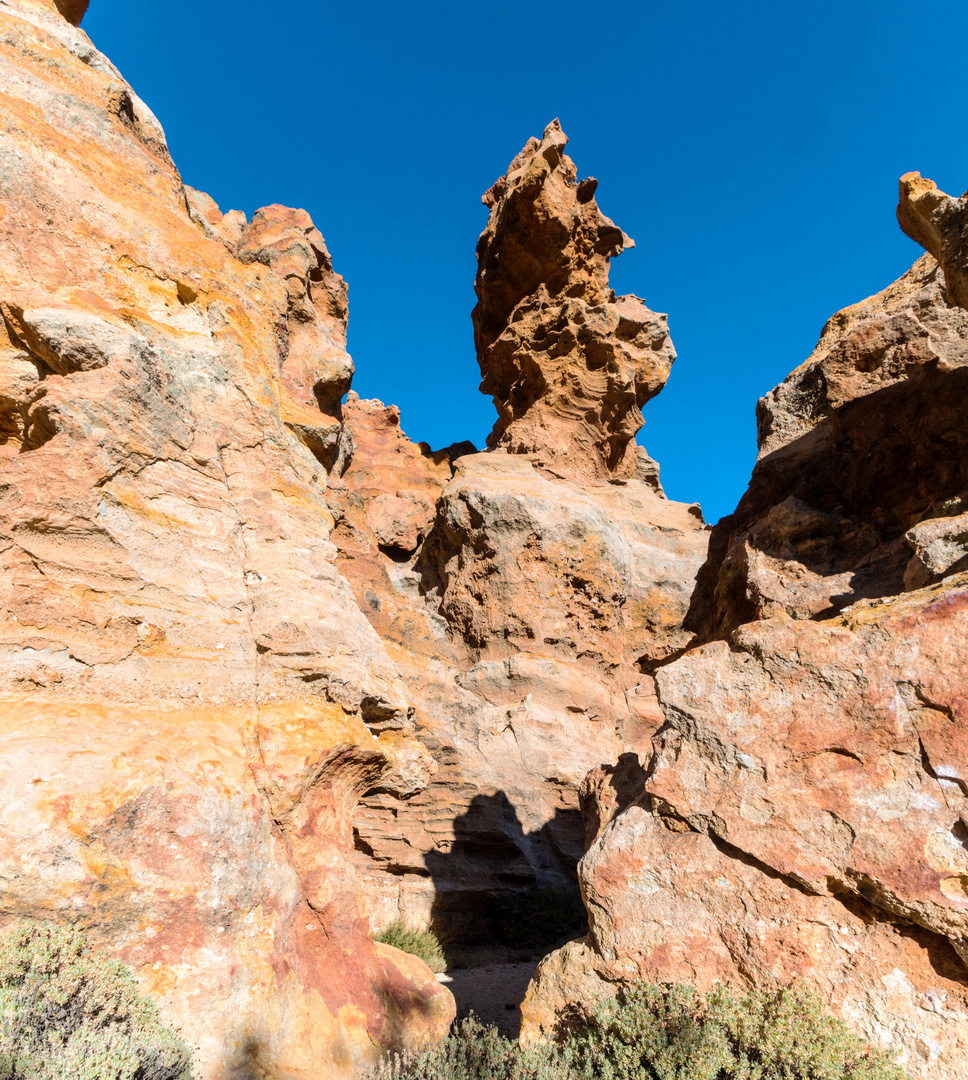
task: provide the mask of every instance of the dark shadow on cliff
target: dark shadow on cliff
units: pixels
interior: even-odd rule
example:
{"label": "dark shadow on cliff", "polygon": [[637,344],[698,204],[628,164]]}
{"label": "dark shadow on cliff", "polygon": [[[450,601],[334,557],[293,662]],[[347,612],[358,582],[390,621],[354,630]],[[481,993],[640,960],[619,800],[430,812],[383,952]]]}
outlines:
{"label": "dark shadow on cliff", "polygon": [[573,931],[581,934],[584,914],[577,883],[577,863],[584,851],[584,823],[579,809],[559,809],[553,818],[538,829],[526,833],[515,808],[504,791],[489,795],[477,794],[454,822],[455,837],[449,851],[429,851],[423,859],[433,879],[436,892],[431,925],[444,941],[461,945],[492,943],[524,948],[543,945]]}
{"label": "dark shadow on cliff", "polygon": [[[968,490],[968,368],[949,368],[935,362],[918,366],[905,380],[849,402],[822,419],[808,432],[756,462],[748,489],[734,513],[722,519],[712,530],[708,559],[698,574],[697,585],[684,625],[702,642],[727,637],[734,628],[757,617],[757,609],[746,593],[746,575],[737,541],[745,536],[754,549],[778,560],[795,562],[823,577],[850,572],[849,589],[832,591],[829,608],[814,617],[827,619],[857,600],[895,595],[903,589],[903,569],[911,553],[903,542],[903,533],[917,522],[936,514],[938,506]],[[801,535],[770,527],[766,520],[772,509],[792,497],[817,514],[817,528]]]}

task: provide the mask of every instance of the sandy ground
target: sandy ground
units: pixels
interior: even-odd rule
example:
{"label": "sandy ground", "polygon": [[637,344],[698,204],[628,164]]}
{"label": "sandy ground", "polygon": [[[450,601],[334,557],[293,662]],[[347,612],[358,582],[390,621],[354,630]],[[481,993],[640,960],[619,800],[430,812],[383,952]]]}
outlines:
{"label": "sandy ground", "polygon": [[520,1025],[520,1006],[532,976],[539,962],[538,956],[526,962],[511,962],[513,955],[501,950],[471,950],[466,957],[467,966],[452,969],[436,977],[454,994],[459,1016],[471,1010],[485,1024],[494,1024],[503,1035],[514,1039],[518,1037]]}

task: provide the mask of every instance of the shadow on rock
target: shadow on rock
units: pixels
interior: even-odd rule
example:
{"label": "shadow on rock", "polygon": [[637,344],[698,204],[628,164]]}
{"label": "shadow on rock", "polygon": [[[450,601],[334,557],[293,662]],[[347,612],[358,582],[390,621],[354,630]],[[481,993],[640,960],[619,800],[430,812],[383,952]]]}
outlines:
{"label": "shadow on rock", "polygon": [[[584,825],[580,809],[561,809],[537,830],[527,832],[505,791],[491,795],[475,795],[465,811],[454,819],[454,839],[448,851],[435,850],[425,853],[424,862],[434,881],[436,892],[432,916],[433,927],[445,942],[469,946],[491,943],[523,948],[549,943],[572,929],[580,933],[584,915],[577,882],[577,863],[584,851]],[[508,932],[516,918],[529,924],[517,936]]]}

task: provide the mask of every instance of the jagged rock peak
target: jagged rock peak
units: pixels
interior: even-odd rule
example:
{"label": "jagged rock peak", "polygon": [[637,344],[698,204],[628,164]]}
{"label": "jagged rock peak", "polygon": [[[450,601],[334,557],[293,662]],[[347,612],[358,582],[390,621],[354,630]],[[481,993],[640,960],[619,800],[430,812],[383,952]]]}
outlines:
{"label": "jagged rock peak", "polygon": [[634,243],[600,210],[594,198],[598,182],[593,177],[578,181],[576,167],[564,151],[568,141],[557,119],[547,126],[541,140],[532,137],[511,163],[508,170],[482,197],[491,214],[478,242],[477,304],[473,316],[482,392],[492,395],[500,417],[487,441],[490,448],[535,455],[536,463],[564,475],[606,479],[634,475],[638,458],[634,437],[643,424],[641,407],[665,385],[675,355],[664,315],[653,312],[636,296],[616,297],[608,285],[609,260]]}
{"label": "jagged rock peak", "polygon": [[937,259],[944,271],[948,303],[968,309],[968,245],[965,240],[968,229],[968,192],[957,199],[940,191],[934,182],[916,172],[910,172],[901,177],[897,217],[902,230],[912,239]]}
{"label": "jagged rock peak", "polygon": [[580,790],[589,846],[578,867],[590,932],[542,960],[522,1005],[522,1041],[550,1032],[574,1002],[614,993],[624,981],[688,982],[702,992],[719,981],[761,990],[800,979],[855,1031],[894,1056],[910,1080],[968,1080],[968,704],[965,653],[968,619],[968,315],[959,298],[968,251],[958,236],[968,200],[950,199],[914,173],[902,180],[901,225],[929,249],[897,282],[831,317],[813,354],[759,403],[760,455],[740,505],[716,525],[683,630],[698,635],[680,654],[651,667],[657,711],[649,755],[591,772]]}

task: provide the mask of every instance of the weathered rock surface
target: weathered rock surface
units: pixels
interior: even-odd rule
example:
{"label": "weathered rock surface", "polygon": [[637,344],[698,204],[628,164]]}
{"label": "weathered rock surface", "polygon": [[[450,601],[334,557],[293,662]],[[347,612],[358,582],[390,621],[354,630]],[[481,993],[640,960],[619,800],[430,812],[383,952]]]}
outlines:
{"label": "weathered rock surface", "polygon": [[690,614],[709,640],[655,672],[663,723],[642,773],[629,764],[591,776],[585,788],[591,846],[579,867],[591,934],[543,961],[522,1010],[525,1038],[549,1029],[567,1003],[633,978],[760,987],[804,978],[858,1032],[895,1053],[911,1077],[968,1078],[968,670],[968,577],[965,573],[964,428],[968,326],[936,261],[927,255],[893,286],[832,318],[813,356],[760,403],[761,455],[739,509],[716,528],[704,589]]}
{"label": "weathered rock surface", "polygon": [[[335,273],[325,242],[305,211],[274,205],[256,211],[251,222],[243,227],[237,246],[228,237],[227,246],[244,263],[258,263],[268,267],[287,284],[287,313],[277,330],[282,382],[287,392],[284,422],[330,472],[343,473],[352,455],[352,445],[341,419],[341,402],[350,387],[354,368],[346,349],[348,309],[348,290],[341,276]],[[225,218],[212,229],[225,242]],[[209,218],[193,213],[196,223]]]}
{"label": "weathered rock surface", "polygon": [[730,646],[718,641],[693,651],[657,673],[658,694],[667,721],[636,802],[614,816],[581,862],[581,879],[590,918],[591,936],[544,961],[522,1012],[530,1033],[549,1027],[564,1003],[632,978],[690,982],[707,989],[716,979],[747,987],[804,978],[861,1034],[898,1052],[910,1076],[968,1076],[968,826],[968,788],[963,777],[968,724],[964,648],[968,632],[968,578],[964,577],[879,604],[861,604],[826,624],[794,622],[781,615],[741,627]]}
{"label": "weathered rock surface", "polygon": [[482,198],[491,215],[478,243],[477,305],[473,314],[482,391],[492,396],[500,417],[488,439],[488,447],[534,455],[535,462],[558,475],[589,478],[631,477],[636,471],[638,457],[634,437],[643,424],[641,407],[664,386],[675,356],[664,316],[653,312],[636,296],[617,297],[608,286],[609,260],[633,245],[631,240],[600,212],[594,197],[598,182],[591,177],[578,182],[574,164],[564,151],[568,141],[556,119],[547,127],[541,140],[532,137],[501,177]]}
{"label": "weathered rock surface", "polygon": [[438,772],[426,789],[402,805],[379,791],[365,798],[356,821],[360,868],[378,925],[399,916],[419,923],[432,917],[440,929],[472,937],[482,911],[497,895],[535,885],[568,886],[584,848],[578,791],[585,773],[632,748],[643,752],[660,720],[650,673],[659,662],[685,647],[690,638],[681,627],[707,535],[693,508],[665,500],[646,482],[576,484],[543,476],[527,456],[469,452],[469,446],[433,454],[402,435],[397,410],[351,398],[344,411],[357,451],[344,479],[330,484],[341,570],[413,695],[418,737],[437,761]]}
{"label": "weathered rock surface", "polygon": [[0,907],[4,923],[19,917],[80,921],[98,944],[126,961],[198,1051],[199,1077],[351,1075],[383,1047],[441,1035],[453,1015],[453,1001],[420,962],[372,942],[359,884],[349,861],[355,799],[377,783],[409,792],[429,768],[410,732],[413,701],[395,666],[336,571],[323,462],[338,472],[347,460],[337,402],[352,369],[345,351],[345,292],[318,233],[303,213],[270,206],[248,223],[183,186],[157,122],[112,65],[52,5],[9,0],[0,7],[0,81],[6,91],[0,161],[4,198],[0,214],[0,612]]}
{"label": "weathered rock surface", "polygon": [[934,257],[942,268],[946,286],[946,295],[950,304],[968,309],[968,232],[968,197],[953,198],[940,191],[932,181],[913,171],[900,179],[900,197],[897,213],[898,221],[904,232]]}
{"label": "weathered rock surface", "polygon": [[[968,311],[948,303],[944,276],[933,256],[925,255],[901,278],[880,293],[831,317],[812,356],[758,403],[760,453],[749,486],[736,511],[713,529],[709,557],[688,625],[706,640],[725,635],[741,623],[782,611],[799,619],[828,618],[857,600],[898,594],[910,585],[918,587],[941,571],[907,569],[925,543],[917,539],[932,520],[938,536],[953,527],[945,521],[963,512],[962,500],[968,492],[968,434],[961,420],[968,405]],[[932,566],[957,563],[958,526],[954,525],[942,558],[928,557]]]}
{"label": "weathered rock surface", "polygon": [[550,1029],[562,1008],[634,978],[759,986],[803,977],[859,1032],[896,1052],[912,1077],[968,1080],[968,434],[965,206],[912,173],[902,181],[901,225],[930,251],[888,289],[832,318],[811,358],[760,403],[760,460],[738,511],[719,525],[696,592],[708,536],[696,509],[664,499],[655,463],[634,442],[643,403],[663,386],[674,356],[663,317],[608,289],[608,261],[630,242],[596,207],[593,180],[579,182],[557,122],[528,144],[487,196],[474,321],[483,385],[500,412],[485,454],[465,443],[436,452],[405,438],[397,410],[350,395],[346,288],[307,214],[273,205],[247,219],[182,184],[155,117],[78,28],[84,2],[11,0],[1,3],[0,77],[7,94],[0,162],[0,730],[0,923],[23,917],[80,921],[99,945],[125,960],[198,1050],[201,1078],[350,1076],[380,1051],[440,1036],[454,1014],[453,1000],[419,961],[373,943],[368,929],[399,917],[471,936],[495,896],[534,885],[567,885],[578,859],[591,933],[542,962],[522,1012],[526,1038]]}

